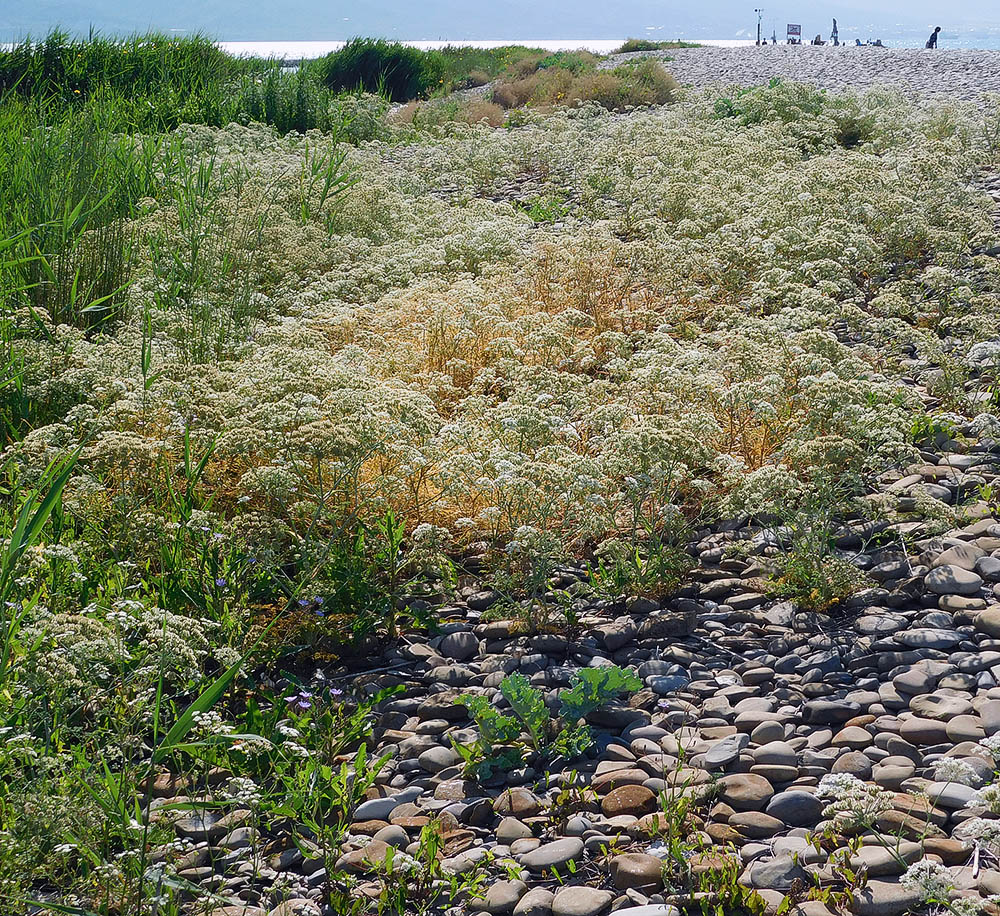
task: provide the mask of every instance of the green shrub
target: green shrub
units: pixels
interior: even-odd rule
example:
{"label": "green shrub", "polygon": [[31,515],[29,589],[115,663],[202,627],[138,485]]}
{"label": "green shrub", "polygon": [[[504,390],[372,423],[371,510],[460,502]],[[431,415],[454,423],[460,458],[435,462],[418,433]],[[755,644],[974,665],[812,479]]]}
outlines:
{"label": "green shrub", "polygon": [[805,545],[796,545],[790,552],[782,557],[779,572],[771,589],[772,594],[794,601],[802,609],[808,611],[826,612],[865,586],[866,578],[862,572],[848,560],[826,551],[816,551]]}
{"label": "green shrub", "polygon": [[864,108],[856,97],[832,95],[821,89],[799,83],[789,83],[773,78],[768,86],[741,90],[731,97],[720,97],[714,104],[714,114],[717,119],[734,119],[743,126],[777,122],[784,123],[807,152],[838,145],[846,148],[852,148],[871,139],[875,131],[875,117],[873,112]]}
{"label": "green shrub", "polygon": [[558,51],[547,56],[538,62],[536,69],[541,70],[556,68],[566,70],[575,75],[594,70],[596,66],[596,57],[587,51]]}
{"label": "green shrub", "polygon": [[624,53],[645,52],[685,48],[695,48],[701,46],[696,43],[681,41],[657,41],[635,38],[629,38],[612,53],[620,54]]}
{"label": "green shrub", "polygon": [[541,691],[531,685],[524,675],[516,673],[504,677],[500,686],[501,693],[510,705],[513,715],[502,714],[485,696],[461,697],[460,702],[468,708],[479,730],[479,737],[473,746],[455,746],[472,774],[488,779],[495,771],[523,764],[525,752],[533,752],[546,759],[559,755],[572,759],[586,752],[593,740],[590,728],[583,720],[592,712],[623,694],[634,692],[642,687],[642,681],[630,671],[612,666],[580,669],[573,674],[570,687],[559,692],[559,716],[554,718],[550,714]]}
{"label": "green shrub", "polygon": [[444,83],[444,67],[440,56],[427,54],[415,48],[382,39],[355,38],[338,51],[334,52],[317,62],[316,67],[325,86],[335,91],[348,91],[359,90],[379,93],[396,102],[404,102],[424,96]]}

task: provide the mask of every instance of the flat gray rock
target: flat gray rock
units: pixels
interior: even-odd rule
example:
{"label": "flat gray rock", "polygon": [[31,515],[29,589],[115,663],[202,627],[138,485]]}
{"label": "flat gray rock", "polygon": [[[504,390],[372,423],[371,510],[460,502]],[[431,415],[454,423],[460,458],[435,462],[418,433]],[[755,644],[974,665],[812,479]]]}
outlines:
{"label": "flat gray rock", "polygon": [[900,916],[919,911],[922,902],[918,892],[909,890],[894,882],[870,880],[865,887],[854,892],[854,896],[852,909],[856,916]]}
{"label": "flat gray rock", "polygon": [[574,837],[557,840],[544,844],[520,857],[520,863],[533,872],[541,872],[555,868],[562,872],[569,861],[577,862],[584,854],[584,844],[582,840]]}
{"label": "flat gray rock", "polygon": [[954,647],[963,640],[963,636],[956,631],[947,629],[928,627],[920,627],[896,632],[893,638],[899,643],[912,648],[929,648],[946,650]]}
{"label": "flat gray rock", "polygon": [[739,756],[740,751],[750,743],[750,737],[745,734],[737,734],[721,739],[710,747],[703,756],[703,761],[708,768],[718,768],[723,767],[736,760]]}
{"label": "flat gray rock", "polygon": [[587,886],[568,886],[556,892],[552,905],[552,916],[598,916],[609,907],[614,897],[610,892]]}
{"label": "flat gray rock", "polygon": [[984,581],[978,574],[958,566],[951,565],[937,566],[929,572],[924,580],[926,588],[935,594],[944,595],[960,595],[979,596]]}

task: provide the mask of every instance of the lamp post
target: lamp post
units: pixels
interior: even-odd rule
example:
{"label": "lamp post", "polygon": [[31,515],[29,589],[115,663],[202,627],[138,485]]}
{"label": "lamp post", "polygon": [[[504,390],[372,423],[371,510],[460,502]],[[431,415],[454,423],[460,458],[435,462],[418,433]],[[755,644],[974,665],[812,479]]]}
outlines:
{"label": "lamp post", "polygon": [[758,17],[757,28],[757,38],[756,42],[757,46],[761,46],[761,25],[762,15],[763,9],[757,8],[754,10]]}

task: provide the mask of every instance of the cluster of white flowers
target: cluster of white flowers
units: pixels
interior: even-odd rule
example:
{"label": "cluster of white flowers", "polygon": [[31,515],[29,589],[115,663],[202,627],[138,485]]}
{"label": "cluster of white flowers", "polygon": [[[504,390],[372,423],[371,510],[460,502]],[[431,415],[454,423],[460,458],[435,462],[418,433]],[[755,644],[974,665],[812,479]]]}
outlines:
{"label": "cluster of white flowers", "polygon": [[230,746],[231,750],[242,754],[249,757],[257,757],[265,754],[273,749],[273,744],[267,739],[262,736],[251,734],[243,734],[238,738],[233,740]]}
{"label": "cluster of white flowers", "polygon": [[260,806],[262,795],[259,787],[252,779],[245,777],[232,777],[228,782],[226,788],[226,797],[242,805],[254,809]]}
{"label": "cluster of white flowers", "polygon": [[[615,118],[590,111],[529,117],[518,132],[457,125],[433,136],[401,128],[408,144],[371,143],[349,155],[358,180],[333,216],[336,245],[324,225],[301,220],[301,188],[282,179],[303,169],[309,145],[257,127],[183,128],[185,148],[246,168],[240,203],[267,216],[259,274],[279,278],[224,363],[193,367],[174,313],[154,308],[155,363],[164,370],[147,391],[132,359],[140,327],[128,321],[112,335],[75,336],[56,379],[46,373],[47,338],[31,339],[39,363],[26,376],[31,391],[91,409],[97,430],[85,459],[136,496],[139,554],[169,527],[141,499],[144,485],[189,429],[201,444],[214,437],[224,483],[244,501],[232,526],[220,532],[216,516],[187,525],[211,538],[281,536],[273,516],[292,511],[303,495],[303,469],[337,482],[344,499],[377,515],[391,504],[416,530],[417,545],[509,538],[520,529],[554,530],[561,544],[618,536],[636,520],[671,518],[681,497],[702,497],[714,478],[735,510],[762,497],[781,503],[817,469],[847,463],[862,470],[907,453],[912,401],[895,362],[907,343],[930,355],[940,350],[938,302],[962,301],[961,334],[989,338],[967,352],[970,366],[988,362],[997,322],[995,295],[969,287],[950,263],[968,238],[991,231],[988,216],[968,183],[971,128],[959,115],[946,138],[925,113],[885,91],[831,103],[800,87],[777,86],[745,102],[761,120],[751,132],[711,115],[712,99],[695,96],[682,105]],[[574,201],[560,228],[537,224],[503,197],[524,179]],[[28,457],[72,443],[75,429],[58,422],[33,432],[19,449]],[[138,317],[163,283],[143,261],[130,292]],[[164,205],[144,212],[143,225],[181,244],[176,212]],[[845,117],[864,124],[870,155],[840,150],[837,137]],[[894,265],[917,254],[933,263],[917,278],[894,279]],[[237,188],[225,186],[219,218],[238,220]],[[845,346],[829,328],[834,318],[849,325],[860,343]],[[212,310],[232,301],[230,292],[208,290]],[[872,276],[887,277],[873,303],[867,286]],[[220,335],[239,333],[231,317],[220,316]]]}
{"label": "cluster of white flowers", "polygon": [[956,836],[966,840],[974,841],[983,846],[991,848],[995,852],[1000,852],[1000,820],[975,817],[961,823],[955,832]]}
{"label": "cluster of white flowers", "polygon": [[225,723],[220,713],[212,710],[204,712],[193,713],[194,731],[198,736],[203,738],[229,735],[234,731],[233,726]]}
{"label": "cluster of white flowers", "polygon": [[900,879],[900,883],[904,888],[917,892],[924,903],[934,903],[947,902],[950,892],[955,885],[947,868],[938,862],[928,859],[922,859],[908,867]]}
{"label": "cluster of white flowers", "polygon": [[993,783],[980,788],[975,792],[967,803],[965,807],[976,808],[985,808],[989,813],[1000,814],[1000,783]]}
{"label": "cluster of white flowers", "polygon": [[871,825],[878,816],[891,808],[894,800],[893,793],[874,784],[865,782],[850,774],[828,774],[820,780],[816,795],[831,801],[823,810],[824,817],[832,819],[843,827],[862,827]]}
{"label": "cluster of white flowers", "polygon": [[1000,734],[996,734],[982,739],[978,742],[979,746],[986,750],[994,760],[1000,760]]}
{"label": "cluster of white flowers", "polygon": [[979,773],[967,762],[956,758],[944,757],[936,762],[933,769],[933,777],[936,782],[955,783],[976,788],[982,784],[983,780]]}
{"label": "cluster of white flowers", "polygon": [[280,748],[291,757],[301,759],[308,759],[311,755],[310,751],[303,745],[293,740],[286,740],[281,743]]}

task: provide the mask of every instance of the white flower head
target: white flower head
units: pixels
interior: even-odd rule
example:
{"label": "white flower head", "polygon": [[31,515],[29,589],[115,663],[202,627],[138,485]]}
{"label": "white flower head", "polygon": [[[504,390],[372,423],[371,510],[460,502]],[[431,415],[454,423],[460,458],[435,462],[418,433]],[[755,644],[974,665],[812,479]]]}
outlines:
{"label": "white flower head", "polygon": [[947,901],[950,892],[954,886],[949,872],[944,866],[929,859],[922,859],[909,867],[900,879],[900,884],[908,890],[915,891],[925,903],[936,903]]}
{"label": "white flower head", "polygon": [[985,808],[990,812],[996,814],[1000,813],[1000,783],[994,783],[977,790],[967,803],[965,807],[974,808]]}
{"label": "white flower head", "polygon": [[824,810],[824,816],[836,821],[840,827],[864,827],[870,825],[878,816],[892,807],[894,798],[893,793],[883,789],[876,785],[864,782],[849,773],[828,774],[822,778],[817,789],[817,795],[821,798],[827,798],[831,801]]}
{"label": "white flower head", "polygon": [[982,739],[978,742],[979,746],[988,751],[992,757],[996,760],[1000,759],[1000,734],[996,734]]}
{"label": "white flower head", "polygon": [[936,782],[955,783],[976,788],[982,784],[982,778],[970,764],[957,758],[945,757],[935,763],[933,771],[933,777]]}

